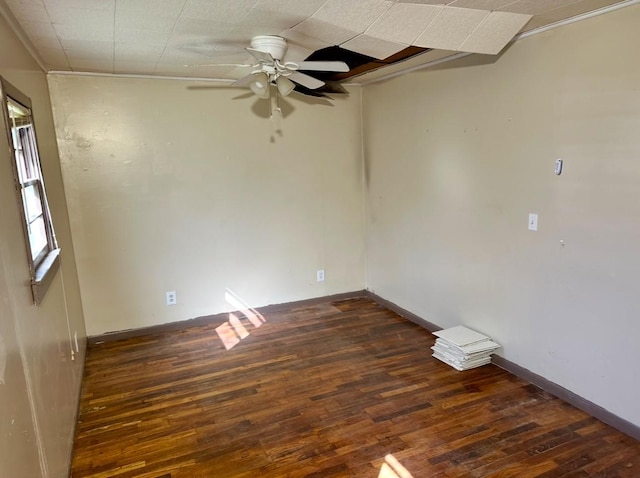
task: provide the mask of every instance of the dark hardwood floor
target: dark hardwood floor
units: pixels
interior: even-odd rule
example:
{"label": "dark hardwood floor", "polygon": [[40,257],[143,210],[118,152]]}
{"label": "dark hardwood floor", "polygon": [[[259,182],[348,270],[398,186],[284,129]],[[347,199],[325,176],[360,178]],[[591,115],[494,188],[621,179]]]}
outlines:
{"label": "dark hardwood floor", "polygon": [[91,346],[87,359],[72,471],[72,477],[147,477],[151,478],[214,477],[378,477],[386,455],[391,454],[416,478],[473,477],[607,477],[640,477],[640,443],[493,365],[464,372],[455,371],[431,357],[432,334],[367,299],[354,299],[257,316],[235,314],[210,325]]}

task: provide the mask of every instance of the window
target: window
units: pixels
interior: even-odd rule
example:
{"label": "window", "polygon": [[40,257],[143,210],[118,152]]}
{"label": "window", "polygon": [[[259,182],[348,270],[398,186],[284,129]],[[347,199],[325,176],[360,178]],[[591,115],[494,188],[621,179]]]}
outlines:
{"label": "window", "polygon": [[7,131],[7,138],[11,147],[16,190],[21,212],[29,267],[31,275],[31,285],[35,304],[41,302],[59,265],[59,253],[50,213],[40,162],[36,138],[35,128],[32,116],[30,99],[0,76],[0,88],[4,121]]}

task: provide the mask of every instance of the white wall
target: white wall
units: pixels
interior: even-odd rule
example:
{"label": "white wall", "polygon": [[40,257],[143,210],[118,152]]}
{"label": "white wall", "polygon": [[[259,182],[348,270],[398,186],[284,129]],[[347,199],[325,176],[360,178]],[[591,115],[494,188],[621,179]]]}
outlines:
{"label": "white wall", "polygon": [[[57,237],[61,248],[61,265],[42,303],[37,307],[33,305],[26,249],[12,171],[10,148],[2,118],[0,121],[0,265],[0,476],[13,478],[58,477],[67,476],[83,367],[85,334],[73,248],[61,175],[46,78],[0,15],[0,74],[32,100],[33,112],[47,192]],[[81,350],[71,361],[72,333],[78,333]]]}
{"label": "white wall", "polygon": [[[640,63],[636,60],[640,34],[640,7],[634,6],[519,41],[494,63],[482,64],[482,57],[467,59],[364,88],[364,121],[367,201],[367,285],[372,291],[442,327],[463,323],[493,337],[504,346],[500,353],[510,360],[569,389],[640,426],[640,370],[638,366],[640,237]],[[526,230],[529,212],[539,213],[539,231]],[[563,175],[554,176],[555,159],[565,159]]]}
{"label": "white wall", "polygon": [[[49,80],[79,271],[87,327],[90,335],[183,320],[235,308],[224,300],[227,287],[253,307],[364,289],[364,216],[361,150],[360,93],[357,88],[348,99],[337,99],[332,106],[306,103],[291,97],[283,108],[290,113],[279,125],[257,115],[253,108],[269,104],[245,95],[245,91],[226,88],[188,89],[193,83],[182,81],[50,75]],[[178,306],[165,306],[165,291],[177,291]],[[316,269],[326,269],[326,282],[316,283]]]}

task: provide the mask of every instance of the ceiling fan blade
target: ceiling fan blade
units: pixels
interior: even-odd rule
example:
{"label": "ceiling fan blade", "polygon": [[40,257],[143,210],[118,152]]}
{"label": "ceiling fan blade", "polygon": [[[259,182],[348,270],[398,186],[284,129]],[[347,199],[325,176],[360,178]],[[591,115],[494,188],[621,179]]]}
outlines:
{"label": "ceiling fan blade", "polygon": [[322,81],[312,77],[306,74],[294,71],[287,77],[291,80],[309,89],[313,90],[322,87],[325,83]]}
{"label": "ceiling fan blade", "polygon": [[249,74],[237,80],[229,86],[234,87],[245,87],[249,85],[254,79],[254,75],[253,74]]}
{"label": "ceiling fan blade", "polygon": [[298,65],[298,70],[315,71],[321,71],[344,72],[349,72],[350,70],[349,66],[345,62],[339,61],[302,61],[298,62],[293,62]]}
{"label": "ceiling fan blade", "polygon": [[273,57],[269,53],[247,47],[246,50],[248,52],[255,58],[259,61],[267,63],[274,63],[275,61]]}

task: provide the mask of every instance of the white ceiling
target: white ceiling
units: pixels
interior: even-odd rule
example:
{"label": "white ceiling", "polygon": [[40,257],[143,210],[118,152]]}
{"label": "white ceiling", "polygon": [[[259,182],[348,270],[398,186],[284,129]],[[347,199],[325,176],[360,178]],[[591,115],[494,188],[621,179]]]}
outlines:
{"label": "white ceiling", "polygon": [[8,20],[22,29],[49,71],[65,71],[212,78],[238,78],[247,72],[230,66],[211,66],[212,63],[242,63],[250,60],[243,49],[254,35],[277,34],[289,39],[288,60],[302,60],[315,50],[335,44],[373,57],[384,58],[410,45],[435,49],[410,62],[407,66],[459,52],[497,54],[517,33],[620,2],[615,0],[312,0],[0,0],[9,7]]}

